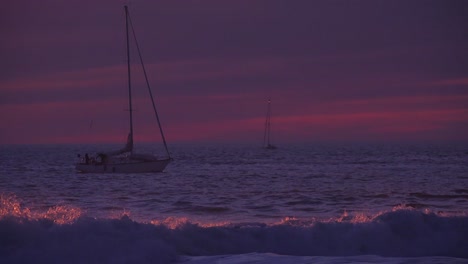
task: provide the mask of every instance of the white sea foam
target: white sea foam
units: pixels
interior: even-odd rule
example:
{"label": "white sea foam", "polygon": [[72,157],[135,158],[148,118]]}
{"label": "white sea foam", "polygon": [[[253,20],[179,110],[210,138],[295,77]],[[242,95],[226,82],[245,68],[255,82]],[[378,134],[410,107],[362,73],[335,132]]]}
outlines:
{"label": "white sea foam", "polygon": [[281,255],[269,253],[248,253],[246,254],[212,256],[190,257],[184,257],[181,262],[185,264],[269,264],[337,264],[357,263],[380,264],[437,264],[464,264],[468,263],[467,259],[454,258],[450,257],[419,257],[415,258],[393,257],[384,257],[372,255],[348,256],[295,256]]}

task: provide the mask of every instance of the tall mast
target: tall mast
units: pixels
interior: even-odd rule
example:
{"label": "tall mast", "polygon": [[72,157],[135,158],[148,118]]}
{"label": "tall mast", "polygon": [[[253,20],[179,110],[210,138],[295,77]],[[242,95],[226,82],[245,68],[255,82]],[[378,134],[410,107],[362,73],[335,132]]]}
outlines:
{"label": "tall mast", "polygon": [[[132,103],[131,82],[131,74],[130,59],[130,55],[129,34],[129,17],[128,8],[125,4],[124,9],[125,9],[126,23],[126,35],[127,55],[127,59],[128,85],[129,111],[130,131],[129,137],[128,141],[133,143],[133,112]],[[133,154],[133,147],[131,151]]]}
{"label": "tall mast", "polygon": [[[160,132],[161,137],[168,157],[171,158],[170,154],[161,124],[159,117],[154,100],[154,99],[151,88],[149,82],[147,73],[144,65],[142,56],[139,45],[137,40],[136,35],[131,18],[127,11],[127,17],[128,23],[131,29],[135,43],[136,48],[137,50],[144,75],[148,90],[152,104],[154,113],[157,121]],[[127,37],[128,35],[128,30],[127,32]],[[127,10],[127,7],[125,7],[126,9]]]}

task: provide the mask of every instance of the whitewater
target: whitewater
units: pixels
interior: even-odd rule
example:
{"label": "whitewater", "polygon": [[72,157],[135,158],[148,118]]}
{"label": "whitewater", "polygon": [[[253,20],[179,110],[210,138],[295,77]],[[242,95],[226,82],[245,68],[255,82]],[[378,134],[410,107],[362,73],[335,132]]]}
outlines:
{"label": "whitewater", "polygon": [[[77,154],[116,148],[112,145],[18,145],[0,146],[0,263],[300,263],[468,263],[468,146],[461,144],[350,144],[338,145],[310,143],[282,146],[275,150],[266,150],[254,145],[238,144],[175,144],[170,147],[174,160],[163,173],[133,174],[85,174],[74,171]],[[139,147],[150,151],[155,146],[148,144]]]}

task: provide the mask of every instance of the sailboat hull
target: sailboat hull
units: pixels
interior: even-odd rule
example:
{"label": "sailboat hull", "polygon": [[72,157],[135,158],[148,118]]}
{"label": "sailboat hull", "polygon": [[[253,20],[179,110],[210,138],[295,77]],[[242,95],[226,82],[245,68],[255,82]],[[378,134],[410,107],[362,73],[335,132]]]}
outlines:
{"label": "sailboat hull", "polygon": [[96,164],[76,163],[76,170],[83,173],[141,173],[162,172],[166,167],[170,163],[171,159],[162,159],[164,160],[142,161],[116,163],[100,164]]}

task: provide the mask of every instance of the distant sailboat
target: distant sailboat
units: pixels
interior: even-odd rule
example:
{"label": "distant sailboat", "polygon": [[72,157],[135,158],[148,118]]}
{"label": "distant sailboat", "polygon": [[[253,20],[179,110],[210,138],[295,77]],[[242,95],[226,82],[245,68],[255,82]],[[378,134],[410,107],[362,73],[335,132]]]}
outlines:
{"label": "distant sailboat", "polygon": [[272,145],[270,141],[271,122],[271,99],[268,99],[267,110],[266,118],[265,123],[264,134],[263,147],[267,149],[276,149],[276,146]]}
{"label": "distant sailboat", "polygon": [[[124,6],[126,21],[126,33],[127,55],[128,90],[129,117],[130,129],[125,147],[117,151],[97,153],[96,157],[89,157],[87,153],[84,158],[76,165],[76,169],[81,172],[94,173],[106,173],[110,172],[121,173],[133,173],[156,172],[162,172],[171,161],[171,158],[159,119],[158,115],[144,65],[131,20],[127,6]],[[130,67],[130,46],[129,29],[131,29],[142,67],[146,82],[153,108],[167,156],[161,159],[151,154],[138,154],[134,153],[133,144],[133,120],[132,93]]]}

